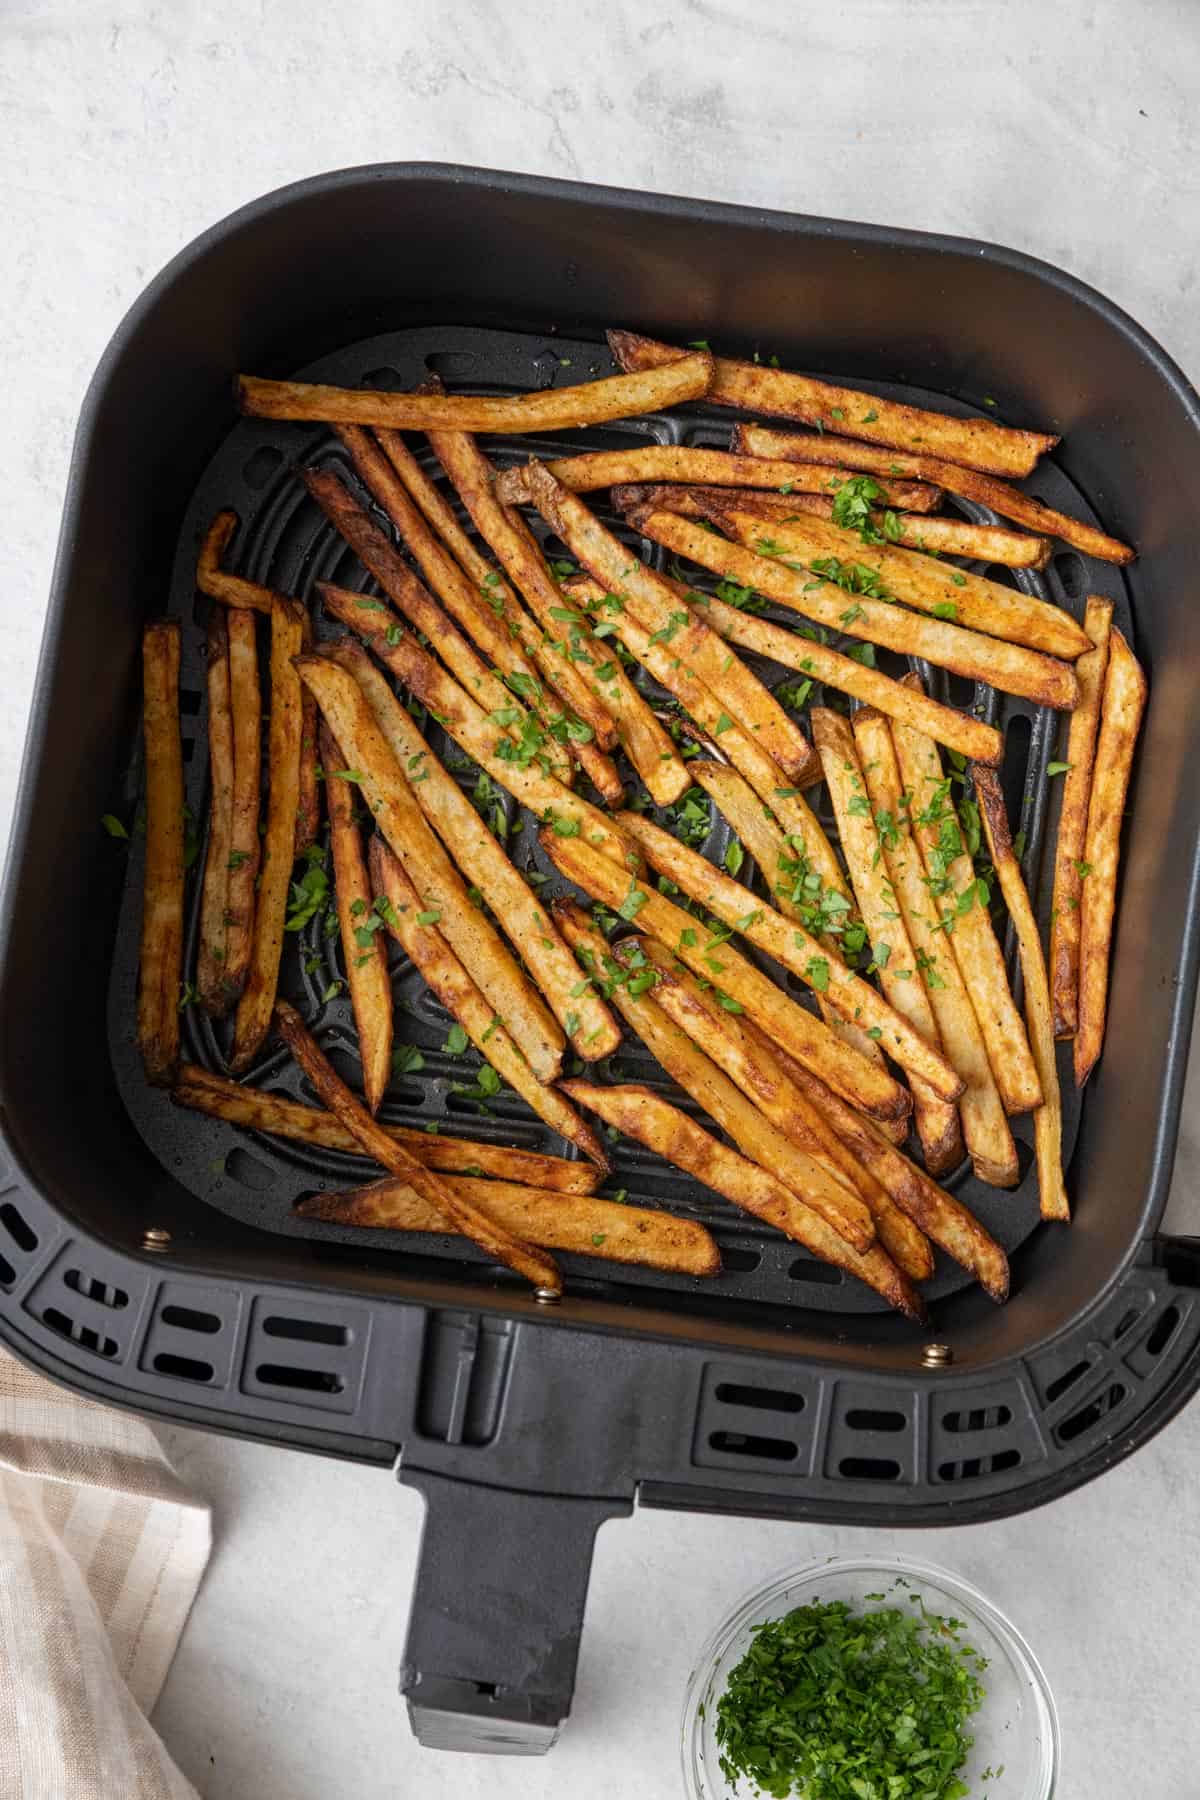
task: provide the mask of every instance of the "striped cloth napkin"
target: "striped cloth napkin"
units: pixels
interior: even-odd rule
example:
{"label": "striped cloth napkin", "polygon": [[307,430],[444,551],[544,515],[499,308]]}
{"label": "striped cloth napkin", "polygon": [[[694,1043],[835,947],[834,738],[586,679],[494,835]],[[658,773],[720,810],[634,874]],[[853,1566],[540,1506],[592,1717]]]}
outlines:
{"label": "striped cloth napkin", "polygon": [[197,1800],[194,1788],[180,1774],[148,1722],[207,1562],[210,1545],[210,1509],[183,1489],[146,1424],[52,1385],[0,1351],[0,1798],[19,1800]]}

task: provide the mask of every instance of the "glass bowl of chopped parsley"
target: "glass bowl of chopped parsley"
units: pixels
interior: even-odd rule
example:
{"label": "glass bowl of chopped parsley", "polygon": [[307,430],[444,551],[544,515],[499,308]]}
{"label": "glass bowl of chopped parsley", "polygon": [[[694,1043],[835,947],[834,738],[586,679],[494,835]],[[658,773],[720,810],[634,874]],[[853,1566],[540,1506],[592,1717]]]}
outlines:
{"label": "glass bowl of chopped parsley", "polygon": [[931,1565],[885,1557],[832,1558],[788,1573],[746,1598],[705,1644],[689,1682],[681,1731],[684,1786],[691,1800],[749,1800],[753,1796],[800,1800],[1052,1800],[1059,1768],[1059,1730],[1052,1694],[1032,1650],[1002,1613],[967,1582]]}

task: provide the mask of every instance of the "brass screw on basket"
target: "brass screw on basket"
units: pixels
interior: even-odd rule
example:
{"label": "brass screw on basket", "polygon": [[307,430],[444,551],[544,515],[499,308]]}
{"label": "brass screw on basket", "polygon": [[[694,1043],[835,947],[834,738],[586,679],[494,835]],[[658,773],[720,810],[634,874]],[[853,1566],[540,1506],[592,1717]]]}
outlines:
{"label": "brass screw on basket", "polygon": [[555,1305],[559,1303],[562,1295],[550,1288],[536,1288],[534,1296],[536,1301],[543,1305]]}
{"label": "brass screw on basket", "polygon": [[947,1366],[953,1362],[953,1352],[950,1346],[945,1343],[927,1343],[923,1348],[921,1359],[923,1366],[930,1368],[937,1368]]}
{"label": "brass screw on basket", "polygon": [[169,1249],[172,1240],[170,1232],[163,1228],[155,1227],[149,1227],[144,1230],[142,1240],[142,1248],[147,1251],[162,1253]]}

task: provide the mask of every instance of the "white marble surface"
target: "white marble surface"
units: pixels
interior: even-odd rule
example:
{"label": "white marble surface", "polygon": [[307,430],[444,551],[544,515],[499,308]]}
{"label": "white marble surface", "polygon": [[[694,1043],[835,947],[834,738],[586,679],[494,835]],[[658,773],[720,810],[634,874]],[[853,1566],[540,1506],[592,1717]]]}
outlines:
{"label": "white marble surface", "polygon": [[[122,313],[156,269],[197,231],[263,190],[321,169],[392,157],[458,160],[968,233],[1017,245],[1069,267],[1126,305],[1193,374],[1200,375],[1195,98],[1200,77],[1200,15],[1188,0],[1125,1],[855,0],[820,7],[751,0],[581,7],[526,0],[338,6],[239,0],[5,0],[0,10],[0,197],[4,227],[5,430],[0,434],[0,489],[7,501],[0,545],[0,829],[7,830],[74,419],[90,371]],[[380,1800],[389,1795],[674,1795],[676,1716],[689,1657],[715,1618],[743,1589],[782,1563],[884,1536],[651,1514],[604,1528],[599,1541],[573,1722],[548,1762],[514,1764],[422,1754],[410,1741],[394,1689],[420,1521],[419,1502],[386,1475],[180,1431],[169,1434],[180,1466],[217,1507],[218,1551],[157,1715],[161,1730],[207,1800]],[[1200,1616],[1188,1600],[1200,1551],[1191,1472],[1200,1457],[1200,1410],[1194,1407],[1130,1464],[1048,1511],[991,1527],[928,1534],[911,1547],[966,1572],[1012,1611],[1042,1653],[1064,1716],[1068,1795],[1196,1800]],[[1171,1216],[1177,1228],[1197,1229],[1197,1095],[1190,1096]]]}

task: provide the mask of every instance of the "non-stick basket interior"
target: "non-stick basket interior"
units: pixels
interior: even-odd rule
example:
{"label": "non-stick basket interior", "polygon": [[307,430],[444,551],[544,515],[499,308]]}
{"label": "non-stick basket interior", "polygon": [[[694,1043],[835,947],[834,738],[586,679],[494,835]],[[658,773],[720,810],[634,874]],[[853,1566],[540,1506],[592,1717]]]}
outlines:
{"label": "non-stick basket interior", "polygon": [[[192,970],[208,791],[204,688],[204,600],[194,590],[196,544],[219,509],[232,506],[241,521],[228,561],[237,572],[313,603],[315,581],[329,580],[370,593],[375,586],[295,477],[298,464],[337,469],[365,499],[338,440],[328,429],[246,420],[228,434],[193,494],[181,531],[166,610],[184,621],[182,690],[186,793],[198,837],[189,888],[188,970]],[[109,1031],[117,1084],[135,1127],[155,1157],[196,1199],[257,1227],[326,1245],[355,1244],[431,1269],[481,1261],[472,1245],[442,1236],[388,1235],[297,1218],[293,1202],[322,1188],[345,1187],[369,1173],[363,1160],[252,1134],[181,1110],[143,1082],[133,1031],[141,877],[141,839],[133,831],[110,984]],[[825,1315],[870,1314],[883,1305],[874,1294],[748,1217],[634,1143],[612,1142],[613,1171],[602,1192],[701,1219],[719,1239],[723,1270],[712,1282],[612,1266],[594,1258],[564,1257],[570,1289],[619,1299],[653,1287],[669,1307],[752,1303],[761,1317],[784,1318],[798,1308]],[[608,352],[596,343],[459,326],[428,326],[376,337],[322,359],[303,373],[345,385],[408,389],[433,370],[452,388],[496,393],[569,383],[612,372]],[[414,1049],[388,1091],[381,1118],[480,1140],[562,1152],[564,1147],[507,1091],[491,1099],[472,1094],[479,1058],[445,1050],[449,1019],[396,945],[389,949],[398,1041]],[[974,711],[1005,730],[1004,786],[1013,828],[1024,833],[1024,865],[1044,931],[1049,913],[1052,858],[1043,852],[1060,785],[1047,778],[1047,765],[1059,752],[1066,721],[1045,710],[916,663],[938,697]],[[280,990],[300,1006],[335,1065],[358,1087],[356,1041],[338,940],[318,916],[286,942]],[[497,461],[651,441],[724,447],[733,414],[700,404],[611,427],[541,439],[488,439],[485,447]],[[421,719],[431,743],[504,838],[514,860],[550,896],[565,886],[538,846],[533,819],[487,783],[432,720]],[[1014,1119],[1022,1179],[1014,1192],[988,1188],[964,1165],[947,1181],[1010,1252],[1040,1230],[1030,1119]],[[1117,570],[1061,549],[1043,573],[988,568],[989,575],[1061,604],[1078,618],[1090,591],[1111,597],[1121,629],[1133,632],[1126,584]],[[600,1081],[641,1080],[680,1096],[628,1032],[619,1053],[587,1073]],[[224,1073],[225,1033],[193,1005],[183,1015],[184,1055]],[[281,1046],[273,1042],[247,1078],[253,1086],[314,1099]],[[1092,520],[1093,510],[1050,458],[1028,484],[1046,502]],[[1073,1150],[1080,1114],[1067,1055],[1063,1055],[1065,1153]],[[941,1254],[927,1294],[935,1300],[959,1290],[968,1278]],[[133,745],[128,766],[124,816],[136,819],[141,783],[140,749]],[[911,402],[966,412],[938,394],[876,383],[874,389]],[[713,862],[722,862],[730,833],[716,814],[700,845]],[[795,684],[795,673],[748,656],[772,688]],[[602,516],[660,567],[665,553],[633,536],[601,505]],[[413,435],[412,449],[453,498],[424,439]],[[988,521],[986,510],[947,497],[945,510]],[[313,605],[318,636],[342,632]],[[845,708],[841,697],[817,687],[811,700]],[[880,650],[879,667],[900,674],[902,660]],[[748,861],[739,873],[766,893],[760,874]],[[803,985],[771,967],[799,999]],[[657,706],[668,698],[639,676]],[[551,538],[546,549],[556,561],[567,553]],[[823,788],[811,795],[827,823]],[[703,588],[710,580],[692,568],[687,577]],[[627,767],[629,796],[643,792]]]}

